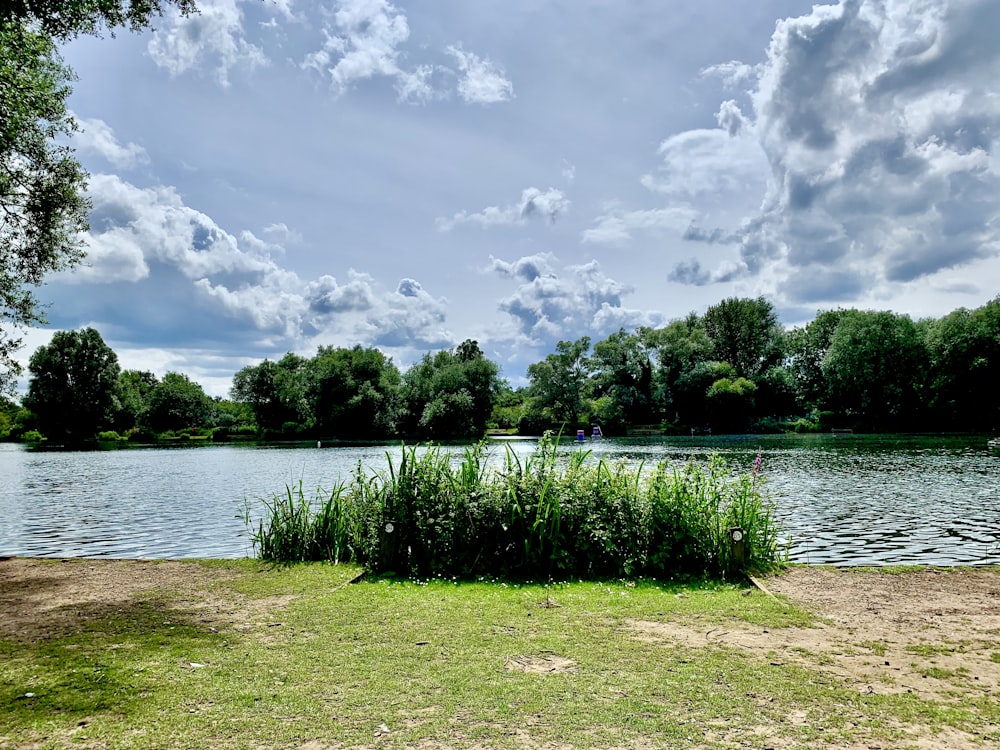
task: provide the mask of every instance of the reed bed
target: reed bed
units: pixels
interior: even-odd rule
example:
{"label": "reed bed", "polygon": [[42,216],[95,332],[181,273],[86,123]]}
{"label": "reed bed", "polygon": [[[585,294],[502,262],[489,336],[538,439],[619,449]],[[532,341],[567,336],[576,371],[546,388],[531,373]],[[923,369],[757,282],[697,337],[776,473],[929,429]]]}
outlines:
{"label": "reed bed", "polygon": [[[264,516],[254,525],[248,520],[256,553],[263,560],[286,562],[321,560],[358,563],[371,573],[428,578],[437,576],[463,578],[488,577],[535,579],[704,576],[732,578],[746,571],[765,572],[783,563],[773,507],[764,493],[759,458],[750,473],[736,474],[717,457],[702,465],[691,463],[679,467],[663,462],[650,471],[640,464],[594,460],[587,450],[559,453],[556,440],[545,437],[532,454],[523,460],[508,448],[498,465],[490,465],[484,443],[467,448],[457,462],[451,452],[436,446],[402,446],[397,460],[387,452],[387,468],[375,471],[359,464],[350,479],[309,499],[300,483],[264,502]],[[735,550],[728,532],[737,527],[743,531],[743,552]]]}

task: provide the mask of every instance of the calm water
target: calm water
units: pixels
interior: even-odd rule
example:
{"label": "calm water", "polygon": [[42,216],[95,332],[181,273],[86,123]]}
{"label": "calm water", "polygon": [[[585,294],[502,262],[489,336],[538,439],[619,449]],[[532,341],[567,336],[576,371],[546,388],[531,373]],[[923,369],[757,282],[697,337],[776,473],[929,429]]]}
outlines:
{"label": "calm water", "polygon": [[[763,469],[794,561],[841,564],[1000,564],[1000,451],[988,449],[985,438],[929,438],[815,435],[609,440],[586,444],[596,455],[647,462],[701,460],[717,452],[742,472],[749,469],[758,450],[763,454]],[[0,555],[142,557],[240,557],[253,555],[243,519],[246,498],[259,513],[258,500],[301,480],[307,488],[330,487],[361,463],[383,469],[387,449],[398,458],[399,447],[284,448],[239,446],[75,452],[31,451],[19,445],[0,444]],[[509,441],[514,450],[527,455],[534,447],[534,441]]]}

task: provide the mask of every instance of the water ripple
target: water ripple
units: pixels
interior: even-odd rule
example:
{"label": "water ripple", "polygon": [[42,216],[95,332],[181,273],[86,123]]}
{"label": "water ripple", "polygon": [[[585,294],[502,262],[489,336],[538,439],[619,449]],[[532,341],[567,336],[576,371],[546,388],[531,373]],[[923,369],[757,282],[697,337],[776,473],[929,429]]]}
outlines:
{"label": "water ripple", "polygon": [[[792,561],[837,564],[1000,564],[1000,456],[986,447],[984,438],[835,437],[827,436],[758,436],[588,441],[585,447],[604,459],[642,461],[650,467],[661,461],[703,461],[717,453],[740,471],[747,471],[760,450],[765,475]],[[28,451],[22,446],[0,443],[0,554],[48,557],[238,558],[253,555],[243,518],[246,500],[258,511],[258,500],[301,481],[308,494],[316,487],[329,488],[354,471],[358,463],[381,470],[386,464],[385,452],[398,453],[398,446],[291,450],[271,447],[217,446],[194,449],[160,449],[81,452]],[[523,456],[535,447],[532,441],[515,441],[510,448]]]}

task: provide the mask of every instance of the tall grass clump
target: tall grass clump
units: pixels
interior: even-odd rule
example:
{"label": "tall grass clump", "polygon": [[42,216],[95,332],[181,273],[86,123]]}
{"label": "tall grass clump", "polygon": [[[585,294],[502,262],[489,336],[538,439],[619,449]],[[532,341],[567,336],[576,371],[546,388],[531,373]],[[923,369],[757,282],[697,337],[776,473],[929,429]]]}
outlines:
{"label": "tall grass clump", "polygon": [[317,489],[315,501],[307,500],[301,480],[297,486],[286,485],[285,493],[275,495],[270,501],[264,500],[264,517],[258,520],[256,528],[253,527],[249,510],[245,515],[245,521],[251,529],[250,536],[259,558],[269,561],[294,562],[324,560],[338,562],[352,559],[349,549],[349,524],[355,513],[346,507],[344,499],[344,485],[338,485],[328,496]]}
{"label": "tall grass clump", "polygon": [[[265,515],[251,535],[258,555],[267,560],[351,560],[374,572],[417,576],[547,578],[704,575],[730,578],[746,570],[765,571],[781,564],[773,509],[763,493],[758,459],[752,472],[736,475],[716,456],[705,465],[661,463],[648,472],[642,464],[593,460],[589,451],[560,452],[555,440],[543,437],[534,453],[523,459],[508,448],[499,461],[491,464],[484,444],[473,445],[457,457],[439,447],[402,446],[398,460],[387,453],[387,468],[373,471],[359,464],[349,482],[308,502],[300,485],[264,503]],[[734,555],[728,532],[737,526],[744,531],[744,555]]]}

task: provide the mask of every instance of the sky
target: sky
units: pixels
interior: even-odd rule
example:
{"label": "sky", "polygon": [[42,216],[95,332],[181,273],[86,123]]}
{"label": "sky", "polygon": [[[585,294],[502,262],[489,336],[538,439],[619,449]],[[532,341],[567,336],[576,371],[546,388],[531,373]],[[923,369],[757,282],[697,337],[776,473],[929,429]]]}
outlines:
{"label": "sky", "polygon": [[403,369],[424,355],[474,338],[514,386],[524,384],[526,366],[553,351],[556,342],[663,324],[732,297],[766,297],[787,326],[802,324],[824,309],[852,307],[935,317],[984,304],[1000,292],[1000,6],[996,0],[847,0],[822,6],[799,0],[502,0],[199,0],[200,15],[158,19],[156,31],[70,41],[61,52],[78,77],[69,104],[81,128],[72,141],[87,171],[92,208],[85,265],[50,276],[41,293],[50,323],[27,336],[23,361],[56,330],[95,326],[126,368],[183,372],[217,396],[226,396],[234,371],[290,351],[311,357],[319,346],[377,346]]}

